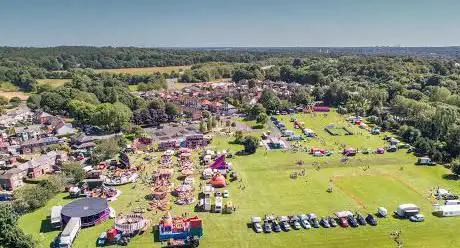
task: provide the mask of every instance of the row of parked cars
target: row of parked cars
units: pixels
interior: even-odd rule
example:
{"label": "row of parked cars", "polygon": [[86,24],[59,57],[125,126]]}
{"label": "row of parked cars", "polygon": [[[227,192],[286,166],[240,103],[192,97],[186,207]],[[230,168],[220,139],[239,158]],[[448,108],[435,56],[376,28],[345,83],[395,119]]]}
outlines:
{"label": "row of parked cars", "polygon": [[358,213],[354,214],[349,211],[336,212],[334,217],[317,217],[315,213],[293,215],[289,216],[280,216],[276,217],[272,215],[266,215],[264,219],[257,217],[252,217],[251,219],[252,227],[257,234],[262,232],[266,233],[286,231],[303,229],[320,228],[320,227],[327,228],[333,228],[339,226],[346,228],[350,226],[353,227],[364,226],[368,224],[372,226],[377,226],[377,219],[371,214],[369,214],[365,217]]}

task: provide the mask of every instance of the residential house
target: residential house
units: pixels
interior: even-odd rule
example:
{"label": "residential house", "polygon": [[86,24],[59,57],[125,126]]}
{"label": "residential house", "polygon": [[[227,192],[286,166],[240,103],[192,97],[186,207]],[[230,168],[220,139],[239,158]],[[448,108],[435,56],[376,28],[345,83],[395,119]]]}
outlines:
{"label": "residential house", "polygon": [[47,137],[45,138],[28,140],[21,144],[21,150],[23,154],[38,152],[44,151],[45,148],[50,145],[55,144],[59,144],[63,142],[62,140],[56,137]]}
{"label": "residential house", "polygon": [[165,151],[169,149],[176,149],[180,147],[180,142],[178,140],[172,139],[174,140],[167,140],[159,142],[158,149],[161,151]]}
{"label": "residential house", "polygon": [[27,177],[30,178],[36,178],[53,171],[53,166],[59,165],[58,166],[62,165],[62,162],[67,160],[67,154],[63,151],[51,151],[34,159],[27,162],[21,164],[16,167],[3,172],[0,176],[0,186],[4,189],[9,190],[13,190],[23,185],[23,179]]}
{"label": "residential house", "polygon": [[54,116],[50,114],[43,111],[36,112],[34,116],[33,117],[33,123],[38,124],[42,124],[47,125],[51,123],[52,119],[54,119]]}
{"label": "residential house", "polygon": [[185,144],[184,142],[185,147],[190,148],[194,148],[203,147],[208,145],[210,140],[206,138],[205,138],[203,134],[195,134],[191,135],[187,135],[185,138]]}

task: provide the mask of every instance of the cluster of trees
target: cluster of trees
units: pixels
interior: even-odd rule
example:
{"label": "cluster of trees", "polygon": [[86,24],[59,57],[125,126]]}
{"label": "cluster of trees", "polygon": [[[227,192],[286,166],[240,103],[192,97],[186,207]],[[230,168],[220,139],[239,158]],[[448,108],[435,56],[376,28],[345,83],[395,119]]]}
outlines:
{"label": "cluster of trees", "polygon": [[189,70],[185,70],[180,77],[180,81],[183,82],[189,83],[206,82],[218,79],[227,78],[231,78],[233,71],[233,65],[225,63],[218,63],[214,62],[212,63],[207,63],[195,65]]}
{"label": "cluster of trees", "polygon": [[234,143],[243,145],[244,147],[244,152],[247,154],[253,154],[256,152],[259,145],[259,138],[252,136],[243,136],[243,132],[241,131],[236,131],[235,134],[235,139]]}
{"label": "cluster of trees", "polygon": [[146,101],[144,104],[134,111],[133,115],[132,122],[137,125],[148,126],[158,126],[162,123],[168,122],[169,121],[173,121],[180,116],[180,111],[179,107],[175,104],[170,102],[164,102],[162,99],[156,98]]}
{"label": "cluster of trees", "polygon": [[200,132],[205,133],[212,131],[213,128],[217,127],[218,121],[220,121],[220,117],[218,116],[212,116],[212,114],[210,112],[206,111],[203,112],[203,117],[206,117],[200,123],[200,124],[199,128]]}
{"label": "cluster of trees", "polygon": [[116,138],[107,139],[99,141],[96,145],[92,155],[91,158],[91,163],[94,164],[98,164],[98,163],[109,159],[113,159],[114,157],[120,153],[121,149],[124,145],[124,139],[123,139],[119,137],[114,137]]}
{"label": "cluster of trees", "polygon": [[67,70],[73,68],[92,68],[97,69],[145,67],[189,65],[213,61],[220,62],[247,63],[259,61],[269,57],[271,53],[254,51],[219,51],[203,50],[181,49],[161,49],[145,48],[125,47],[121,48],[107,47],[60,46],[62,47],[38,48],[26,48],[0,47],[0,64],[9,67],[18,67],[19,65],[42,68],[49,70]]}
{"label": "cluster of trees", "polygon": [[18,224],[19,215],[14,207],[11,203],[3,203],[0,208],[0,229],[2,230],[0,233],[0,247],[23,248],[32,248],[36,246],[31,236],[24,233]]}

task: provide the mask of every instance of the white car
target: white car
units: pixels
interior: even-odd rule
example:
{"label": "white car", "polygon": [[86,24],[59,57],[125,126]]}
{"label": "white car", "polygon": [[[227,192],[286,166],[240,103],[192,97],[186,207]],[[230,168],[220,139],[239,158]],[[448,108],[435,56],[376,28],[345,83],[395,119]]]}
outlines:
{"label": "white car", "polygon": [[223,195],[224,198],[228,198],[229,197],[229,193],[228,190],[224,190]]}
{"label": "white car", "polygon": [[418,215],[414,215],[410,217],[409,216],[409,220],[413,222],[423,222],[425,220],[424,215],[420,214],[416,214]]}

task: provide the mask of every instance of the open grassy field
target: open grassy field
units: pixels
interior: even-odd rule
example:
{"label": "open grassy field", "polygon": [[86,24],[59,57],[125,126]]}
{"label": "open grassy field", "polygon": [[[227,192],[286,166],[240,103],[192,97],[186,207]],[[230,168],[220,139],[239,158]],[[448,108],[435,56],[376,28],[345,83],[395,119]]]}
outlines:
{"label": "open grassy field", "polygon": [[67,82],[69,82],[72,80],[70,79],[39,79],[36,81],[40,84],[38,85],[48,84],[54,87],[58,87],[63,85]]}
{"label": "open grassy field", "polygon": [[110,69],[96,69],[95,71],[101,72],[105,72],[121,74],[123,73],[130,74],[150,74],[158,72],[163,73],[169,73],[173,71],[179,72],[179,70],[183,70],[190,69],[191,66],[169,66],[165,67],[155,67],[135,68],[130,68]]}
{"label": "open grassy field", "polygon": [[9,99],[13,97],[18,97],[22,100],[27,100],[29,96],[28,94],[20,91],[4,91],[0,90],[0,96],[3,96],[8,98]]}
{"label": "open grassy field", "polygon": [[[427,167],[414,165],[416,158],[402,150],[394,153],[358,155],[345,164],[340,162],[341,156],[336,154],[330,157],[315,158],[305,152],[279,151],[266,151],[261,147],[255,155],[239,156],[229,160],[242,179],[245,189],[241,188],[239,182],[234,182],[226,187],[230,192],[230,197],[237,209],[236,213],[229,215],[206,213],[197,213],[203,220],[205,234],[199,247],[284,247],[398,247],[389,234],[394,231],[403,231],[401,236],[405,247],[458,247],[460,237],[456,229],[460,221],[459,217],[445,218],[438,218],[431,215],[432,200],[429,196],[431,188],[441,186],[460,194],[460,186],[458,182],[444,179],[444,175],[450,172],[441,166]],[[359,211],[363,213],[375,213],[377,206],[384,206],[390,211],[394,211],[397,205],[408,202],[417,203],[421,208],[427,219],[422,223],[414,223],[389,217],[385,219],[379,219],[379,225],[375,227],[368,226],[356,228],[315,229],[266,234],[256,234],[247,225],[251,216],[268,214],[283,215],[314,212],[319,216],[327,216],[341,210]],[[351,136],[331,136],[320,131],[331,122],[338,123],[342,121],[338,115],[329,112],[328,116],[298,116],[319,135],[318,140],[305,141],[305,145],[320,145],[329,149],[338,148],[337,143],[345,143],[350,146],[383,147],[382,136],[355,135]],[[48,223],[46,219],[52,205],[60,204],[70,201],[63,198],[65,194],[60,194],[45,207],[20,218],[20,225],[26,232],[34,235],[45,248],[58,233],[57,231],[47,232]],[[123,193],[118,200],[109,204],[119,212],[126,212],[133,207],[145,205],[144,197],[149,191],[146,185],[138,184],[135,189],[129,185],[120,187]],[[101,225],[82,230],[73,247],[94,247],[99,233],[112,225],[112,221],[108,221]],[[160,243],[153,243],[153,234],[146,233],[133,239],[128,247],[160,247]],[[216,136],[211,146],[220,150],[229,148],[233,152],[241,150],[241,146],[228,143],[233,137]],[[185,211],[192,212],[192,206],[174,206],[171,214],[179,214]],[[306,175],[291,180],[289,174],[306,170]],[[157,224],[159,216],[150,212],[146,214]],[[326,192],[330,181],[333,185],[333,193]],[[157,166],[152,162],[147,169],[152,170]],[[300,160],[304,161],[303,166],[296,163]]]}

